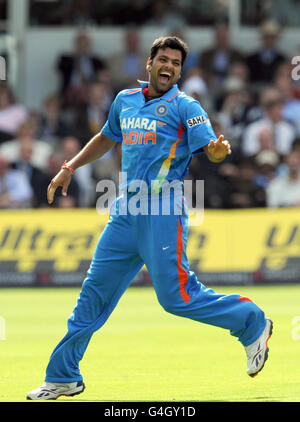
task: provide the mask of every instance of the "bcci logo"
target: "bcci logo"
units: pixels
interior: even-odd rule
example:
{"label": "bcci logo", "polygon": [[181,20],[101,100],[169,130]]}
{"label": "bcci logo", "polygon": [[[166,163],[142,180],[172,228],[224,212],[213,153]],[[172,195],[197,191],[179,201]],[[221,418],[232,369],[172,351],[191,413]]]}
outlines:
{"label": "bcci logo", "polygon": [[158,105],[155,109],[155,113],[160,117],[165,116],[168,112],[168,106],[164,104],[162,104]]}

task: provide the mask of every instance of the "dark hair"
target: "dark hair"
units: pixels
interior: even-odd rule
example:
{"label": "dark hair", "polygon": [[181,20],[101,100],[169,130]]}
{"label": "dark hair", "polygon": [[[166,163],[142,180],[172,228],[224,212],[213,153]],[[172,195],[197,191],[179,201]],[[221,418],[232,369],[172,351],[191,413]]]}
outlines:
{"label": "dark hair", "polygon": [[182,55],[182,59],[181,63],[183,67],[189,51],[187,44],[182,40],[176,36],[167,36],[163,37],[163,36],[156,39],[155,40],[152,45],[150,53],[150,60],[152,61],[156,55],[158,50],[160,49],[164,49],[169,48],[181,51]]}

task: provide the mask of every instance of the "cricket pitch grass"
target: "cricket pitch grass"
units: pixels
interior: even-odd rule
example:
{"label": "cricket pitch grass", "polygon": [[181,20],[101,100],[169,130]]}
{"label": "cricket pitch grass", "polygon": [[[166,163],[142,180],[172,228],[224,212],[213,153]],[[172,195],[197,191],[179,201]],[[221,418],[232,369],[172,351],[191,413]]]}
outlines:
{"label": "cricket pitch grass", "polygon": [[[210,401],[241,402],[300,402],[300,285],[285,285],[287,286],[233,287],[213,286],[215,291],[222,293],[239,293],[250,298],[257,303],[274,322],[273,334],[269,342],[269,357],[262,372],[253,379],[246,374],[246,356],[243,346],[225,330],[168,314],[161,308],[151,287],[139,288],[129,288],[121,299],[118,306],[104,326],[94,334],[80,365],[86,387],[84,393],[72,398],[60,397],[57,401],[87,401],[110,402],[139,401],[143,402]],[[0,402],[17,402],[26,401],[26,393],[39,386],[43,382],[49,357],[53,349],[66,332],[66,322],[76,303],[79,292],[79,288],[61,288],[19,289],[0,289],[0,315],[1,319],[0,348],[1,376]]]}

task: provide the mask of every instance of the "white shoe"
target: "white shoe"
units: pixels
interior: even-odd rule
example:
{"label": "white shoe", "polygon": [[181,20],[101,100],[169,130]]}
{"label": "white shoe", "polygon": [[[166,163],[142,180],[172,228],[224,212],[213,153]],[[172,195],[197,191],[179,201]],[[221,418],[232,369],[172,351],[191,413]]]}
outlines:
{"label": "white shoe", "polygon": [[268,352],[269,350],[268,345],[268,341],[272,334],[273,326],[273,322],[268,317],[267,320],[266,327],[260,336],[255,342],[250,345],[245,347],[247,358],[247,374],[252,377],[255,377],[263,368],[266,361],[268,357]]}
{"label": "white shoe", "polygon": [[56,400],[60,396],[64,395],[65,396],[74,396],[83,392],[85,388],[83,381],[67,383],[57,383],[45,382],[38,388],[32,391],[27,394],[27,400]]}

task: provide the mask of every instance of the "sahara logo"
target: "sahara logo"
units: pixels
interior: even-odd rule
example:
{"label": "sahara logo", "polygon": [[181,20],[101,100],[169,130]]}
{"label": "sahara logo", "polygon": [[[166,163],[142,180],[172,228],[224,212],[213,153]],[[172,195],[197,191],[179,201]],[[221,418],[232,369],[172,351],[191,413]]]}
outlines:
{"label": "sahara logo", "polygon": [[186,121],[189,128],[191,128],[198,125],[205,123],[206,123],[207,126],[210,126],[211,124],[209,119],[203,115],[199,115],[201,116],[198,116],[191,118]]}
{"label": "sahara logo", "polygon": [[[136,144],[141,145],[145,145],[152,142],[152,146],[156,144],[156,136],[157,120],[151,120],[147,118],[132,118],[125,118],[121,120],[121,126],[123,141],[123,145],[132,145]],[[143,129],[147,132],[137,130]],[[129,132],[128,129],[133,129]]]}

